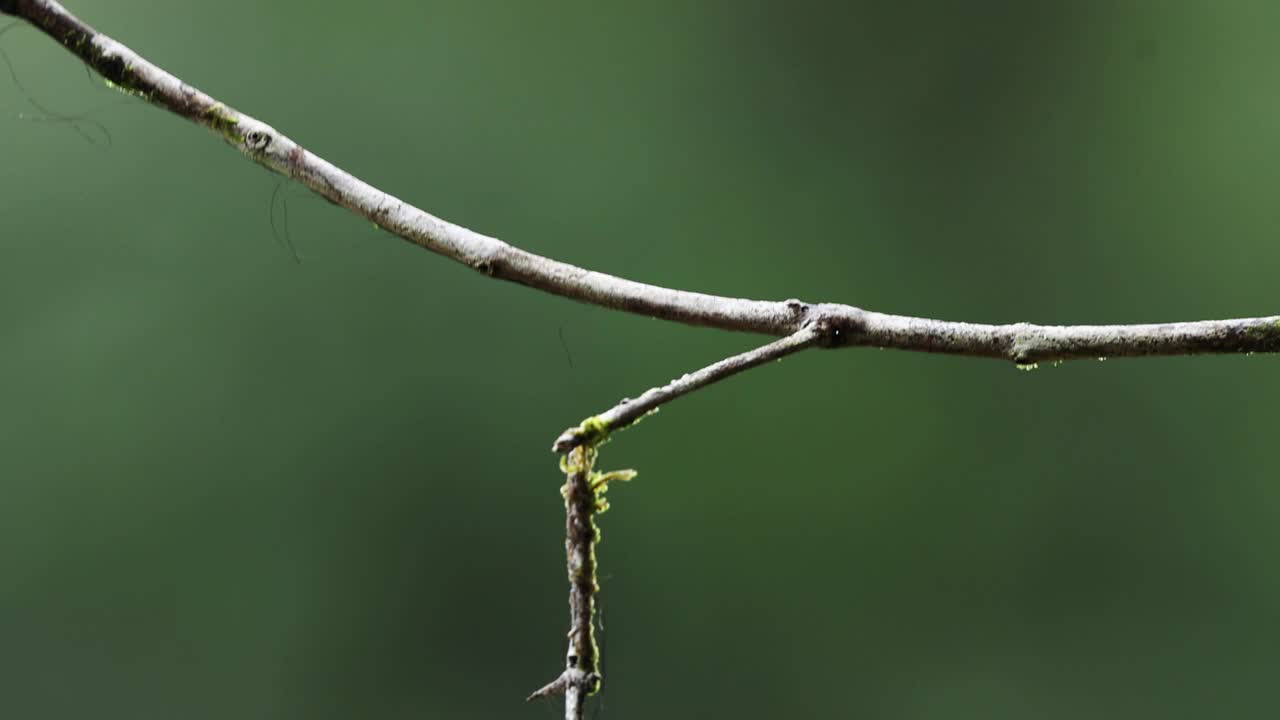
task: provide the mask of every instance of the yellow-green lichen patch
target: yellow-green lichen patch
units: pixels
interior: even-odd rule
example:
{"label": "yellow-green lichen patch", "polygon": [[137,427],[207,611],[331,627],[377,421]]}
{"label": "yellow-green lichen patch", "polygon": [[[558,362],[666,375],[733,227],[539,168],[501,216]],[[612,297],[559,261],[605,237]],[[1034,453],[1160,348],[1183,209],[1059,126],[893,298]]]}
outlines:
{"label": "yellow-green lichen patch", "polygon": [[593,446],[580,446],[562,456],[559,462],[560,470],[567,475],[574,473],[591,471],[598,453]]}
{"label": "yellow-green lichen patch", "polygon": [[1244,328],[1236,338],[1238,345],[1237,350],[1245,351],[1249,354],[1256,352],[1280,352],[1280,320],[1268,320],[1255,322]]}
{"label": "yellow-green lichen patch", "polygon": [[238,119],[233,112],[228,109],[221,103],[215,103],[202,113],[203,119],[211,129],[231,142],[239,143],[244,139],[238,128]]}
{"label": "yellow-green lichen patch", "polygon": [[610,429],[608,423],[598,416],[591,416],[580,423],[576,433],[582,444],[593,447],[599,446],[608,440]]}
{"label": "yellow-green lichen patch", "polygon": [[118,83],[104,76],[103,81],[105,86],[111,89],[119,91],[125,94],[140,98],[146,100],[150,99],[146,94],[138,90],[123,84]]}
{"label": "yellow-green lichen patch", "polygon": [[587,695],[593,694],[600,689],[602,678],[599,661],[600,654],[596,639],[595,612],[595,597],[598,592],[596,547],[601,537],[595,516],[609,508],[604,496],[611,483],[629,481],[637,475],[634,470],[624,470],[601,472],[594,469],[599,454],[595,446],[584,444],[574,448],[560,458],[560,468],[567,476],[560,492],[564,498],[568,520],[566,545],[568,572],[571,589],[572,620],[568,661],[571,667],[585,673]]}
{"label": "yellow-green lichen patch", "polygon": [[106,86],[149,101],[152,87],[140,77],[132,63],[116,49],[104,48],[98,44],[92,44],[82,55],[86,62],[103,77]]}
{"label": "yellow-green lichen patch", "polygon": [[597,514],[606,512],[610,506],[604,495],[608,492],[610,482],[625,482],[634,479],[638,473],[632,469],[604,472],[593,471],[589,473],[588,485],[593,493],[594,507]]}

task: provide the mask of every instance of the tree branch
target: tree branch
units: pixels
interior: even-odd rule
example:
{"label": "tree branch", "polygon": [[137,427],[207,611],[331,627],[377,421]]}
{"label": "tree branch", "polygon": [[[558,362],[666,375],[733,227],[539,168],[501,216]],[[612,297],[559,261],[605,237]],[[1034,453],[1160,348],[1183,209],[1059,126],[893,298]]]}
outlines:
{"label": "tree branch", "polygon": [[255,162],[303,184],[316,193],[408,241],[491,276],[587,303],[687,324],[781,336],[792,335],[811,325],[824,327],[828,336],[819,344],[828,347],[867,346],[1001,359],[1023,364],[1081,358],[1264,352],[1280,352],[1280,316],[1163,324],[1087,326],[987,325],[876,313],[841,304],[810,304],[798,300],[766,301],[724,297],[655,286],[589,270],[540,256],[443,220],[374,187],[322,159],[266,123],[239,112],[187,84],[79,20],[54,0],[0,0],[0,12],[22,17],[63,45],[116,87],[209,129]]}
{"label": "tree branch", "polygon": [[817,325],[810,325],[794,334],[747,352],[733,356],[676,379],[661,387],[650,388],[637,399],[624,398],[619,404],[600,414],[589,418],[578,426],[567,429],[553,442],[553,452],[565,453],[583,444],[595,445],[604,441],[610,433],[629,427],[644,417],[657,411],[659,407],[688,393],[770,361],[776,360],[814,345],[824,337],[824,331]]}

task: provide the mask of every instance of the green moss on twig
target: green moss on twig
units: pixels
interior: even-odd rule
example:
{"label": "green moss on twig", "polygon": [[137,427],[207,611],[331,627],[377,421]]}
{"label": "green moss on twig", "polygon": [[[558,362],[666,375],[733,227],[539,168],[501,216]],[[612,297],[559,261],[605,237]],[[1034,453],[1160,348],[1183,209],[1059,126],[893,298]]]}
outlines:
{"label": "green moss on twig", "polygon": [[608,424],[598,416],[593,416],[583,420],[578,429],[580,439],[583,444],[594,448],[607,442],[609,437],[610,431]]}
{"label": "green moss on twig", "polygon": [[239,143],[243,141],[243,137],[238,128],[238,118],[221,103],[216,103],[202,113],[202,118],[207,125],[217,133],[233,143]]}
{"label": "green moss on twig", "polygon": [[601,472],[593,469],[599,453],[592,445],[580,445],[567,453],[560,459],[560,469],[567,477],[560,491],[564,499],[567,518],[567,536],[566,543],[568,578],[571,586],[570,602],[572,617],[570,635],[569,669],[580,671],[586,679],[583,689],[589,696],[599,689],[602,678],[595,635],[595,597],[598,592],[596,546],[602,537],[595,517],[609,508],[605,495],[612,483],[629,481],[637,475],[634,470]]}

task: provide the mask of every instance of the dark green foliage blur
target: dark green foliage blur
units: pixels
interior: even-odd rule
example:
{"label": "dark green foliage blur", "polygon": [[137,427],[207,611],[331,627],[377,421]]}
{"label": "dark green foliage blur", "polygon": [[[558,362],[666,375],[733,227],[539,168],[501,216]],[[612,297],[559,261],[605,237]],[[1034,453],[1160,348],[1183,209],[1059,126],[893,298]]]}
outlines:
{"label": "dark green foliage blur", "polygon": [[[560,476],[549,447],[557,432],[620,399],[762,340],[611,313],[487,279],[391,237],[287,184],[275,194],[301,265],[268,219],[278,181],[196,127],[109,90],[46,38],[22,27],[0,37],[21,81],[38,103],[103,125],[45,122],[0,67],[0,718],[31,719],[556,718],[558,707],[520,702],[560,670],[567,625]],[[319,154],[438,215],[560,259],[654,283],[746,297],[842,301],[880,310],[977,321],[1134,322],[1276,314],[1280,226],[1280,4],[1272,2],[402,2],[65,0],[83,18],[223,101],[274,124]],[[1280,495],[1275,456],[1280,365],[1270,356],[1087,362],[1023,373],[1004,363],[863,350],[806,353],[683,399],[602,449],[602,469],[637,467],[639,479],[612,492],[601,551],[607,718],[1272,718],[1280,701]]]}

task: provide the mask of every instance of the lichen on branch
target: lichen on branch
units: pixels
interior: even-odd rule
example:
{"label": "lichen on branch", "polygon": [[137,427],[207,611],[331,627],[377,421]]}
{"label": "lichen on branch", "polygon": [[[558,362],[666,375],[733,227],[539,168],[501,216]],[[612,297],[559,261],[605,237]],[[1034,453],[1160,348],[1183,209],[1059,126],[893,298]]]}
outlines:
{"label": "lichen on branch", "polygon": [[612,483],[628,481],[637,476],[634,470],[603,472],[594,469],[598,456],[597,443],[577,446],[561,458],[560,467],[566,478],[561,490],[566,512],[566,565],[570,589],[569,597],[570,615],[569,643],[564,671],[554,680],[530,695],[529,700],[555,695],[566,695],[566,717],[575,720],[581,717],[584,698],[598,692],[603,681],[595,629],[595,599],[598,591],[596,546],[601,536],[595,517],[608,510],[609,504],[605,496]]}

